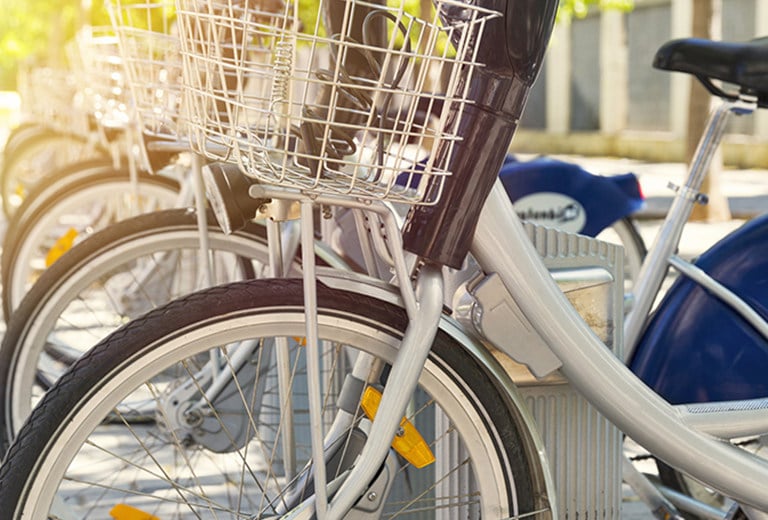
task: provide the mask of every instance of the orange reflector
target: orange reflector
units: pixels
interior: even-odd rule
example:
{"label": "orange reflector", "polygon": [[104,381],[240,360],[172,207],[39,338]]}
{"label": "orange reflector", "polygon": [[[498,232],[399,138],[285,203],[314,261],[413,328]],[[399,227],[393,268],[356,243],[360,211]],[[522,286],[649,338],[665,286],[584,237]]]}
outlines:
{"label": "orange reflector", "polygon": [[46,267],[50,267],[54,263],[64,254],[71,249],[78,234],[77,230],[70,228],[67,232],[58,239],[47,253],[45,261]]}
{"label": "orange reflector", "polygon": [[[392,448],[401,456],[414,466],[418,468],[422,468],[434,462],[435,457],[428,445],[416,428],[407,418],[403,417],[400,424],[400,430],[392,442]],[[372,420],[375,416],[381,400],[381,393],[374,388],[369,386],[364,392],[361,403],[362,408],[367,417]]]}
{"label": "orange reflector", "polygon": [[159,518],[135,508],[124,504],[116,504],[109,513],[114,520],[160,520]]}

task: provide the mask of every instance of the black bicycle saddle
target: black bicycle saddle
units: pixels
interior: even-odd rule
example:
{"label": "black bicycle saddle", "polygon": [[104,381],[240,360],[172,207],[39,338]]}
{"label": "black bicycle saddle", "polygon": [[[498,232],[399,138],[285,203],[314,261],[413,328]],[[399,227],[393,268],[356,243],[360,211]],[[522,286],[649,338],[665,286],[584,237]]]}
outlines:
{"label": "black bicycle saddle", "polygon": [[658,69],[688,73],[700,79],[710,91],[719,96],[733,98],[734,96],[711,84],[711,80],[721,80],[738,86],[742,93],[758,96],[760,107],[768,102],[768,36],[745,42],[725,42],[694,38],[686,38],[673,40],[666,43],[658,50],[654,58],[653,66]]}

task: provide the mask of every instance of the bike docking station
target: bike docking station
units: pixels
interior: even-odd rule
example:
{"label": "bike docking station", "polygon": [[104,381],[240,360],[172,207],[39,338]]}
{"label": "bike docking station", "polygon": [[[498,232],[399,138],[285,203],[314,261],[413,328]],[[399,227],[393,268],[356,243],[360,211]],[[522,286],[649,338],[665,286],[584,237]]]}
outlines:
{"label": "bike docking station", "polygon": [[[492,352],[519,390],[536,426],[551,469],[551,477],[557,497],[559,518],[618,518],[622,504],[622,432],[595,409],[558,371],[559,362],[544,341],[529,324],[496,274],[474,277],[459,289],[454,300],[454,316],[469,332],[479,332],[492,342]],[[525,222],[525,228],[548,269],[570,302],[595,333],[617,357],[622,357],[624,283],[623,278],[623,248],[600,240]]]}

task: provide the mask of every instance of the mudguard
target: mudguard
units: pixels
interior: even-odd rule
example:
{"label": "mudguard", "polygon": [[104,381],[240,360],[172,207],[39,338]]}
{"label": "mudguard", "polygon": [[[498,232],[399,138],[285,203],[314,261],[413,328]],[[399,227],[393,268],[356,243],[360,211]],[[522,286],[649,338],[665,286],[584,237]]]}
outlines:
{"label": "mudguard", "polygon": [[[651,320],[630,362],[630,368],[648,385],[673,404],[723,401],[756,398],[768,396],[768,342],[724,303],[688,279],[680,277],[670,288]],[[696,265],[742,298],[764,319],[768,319],[768,214],[754,219],[733,232],[700,256]]]}
{"label": "mudguard", "polygon": [[644,204],[637,177],[631,173],[613,176],[603,176],[591,174],[578,165],[545,157],[541,157],[527,161],[518,161],[509,156],[500,172],[501,181],[521,218],[543,225],[593,237],[614,222],[639,210]]}

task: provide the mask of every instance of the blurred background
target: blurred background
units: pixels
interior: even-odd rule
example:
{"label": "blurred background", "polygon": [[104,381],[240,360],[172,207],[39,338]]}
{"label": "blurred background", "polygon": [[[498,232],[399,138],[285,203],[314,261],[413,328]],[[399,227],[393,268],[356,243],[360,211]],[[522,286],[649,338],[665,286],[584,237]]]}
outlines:
{"label": "blurred background", "polygon": [[[512,151],[522,153],[620,157],[649,162],[687,163],[703,127],[711,100],[707,92],[688,76],[654,70],[651,65],[656,49],[668,39],[690,36],[742,41],[768,34],[768,3],[764,0],[562,0],[559,19],[541,74],[533,90]],[[0,144],[6,132],[24,117],[24,75],[38,67],[67,68],[67,46],[80,27],[89,24],[97,26],[109,23],[101,0],[0,0],[0,117]],[[714,163],[710,191],[713,201],[705,218],[727,218],[717,215],[717,171],[725,167],[768,168],[768,113],[735,119],[728,129],[721,157]],[[431,8],[431,0],[406,0],[412,10]],[[314,11],[319,0],[300,0],[301,10]]]}

